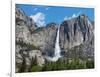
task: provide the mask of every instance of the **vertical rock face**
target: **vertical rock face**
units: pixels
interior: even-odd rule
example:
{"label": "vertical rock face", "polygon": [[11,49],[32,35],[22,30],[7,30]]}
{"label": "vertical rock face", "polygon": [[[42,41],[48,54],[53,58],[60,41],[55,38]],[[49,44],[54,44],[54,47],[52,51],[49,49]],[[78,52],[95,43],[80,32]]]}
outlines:
{"label": "vertical rock face", "polygon": [[[17,19],[15,19],[16,27],[15,25],[16,31],[16,41],[20,41],[18,40],[26,42],[27,43],[31,41],[30,34],[32,30],[33,31],[34,30],[36,29],[36,26],[33,20],[25,15],[23,11],[18,8],[14,9],[16,10],[15,18]],[[31,30],[31,31],[30,31],[30,30]]]}
{"label": "vertical rock face", "polygon": [[[60,30],[60,45],[63,53],[64,52],[68,52],[69,54],[68,50],[70,49],[74,49],[75,52],[76,51],[77,51],[76,55],[77,53],[77,55],[81,52],[83,52],[79,55],[83,55],[87,57],[86,55],[93,56],[94,52],[94,48],[93,50],[94,44],[93,45],[94,39],[93,41],[94,37],[94,33],[93,30],[94,32],[93,28],[94,30],[93,26],[95,25],[91,24],[91,23],[86,15],[82,14],[84,15],[81,15],[75,18],[68,20],[64,21],[61,25]],[[81,49],[78,49],[79,48],[81,47]],[[73,53],[71,54],[75,54],[76,53]],[[75,47],[76,49],[77,50],[75,50]],[[84,46],[81,46],[82,45]],[[70,57],[70,54],[69,55]]]}
{"label": "vertical rock face", "polygon": [[43,55],[47,56],[51,56],[51,58],[54,54],[55,38],[56,38],[56,30],[57,28],[55,23],[50,23],[49,25],[48,23],[46,27],[42,27],[35,30],[32,34],[32,38],[30,39],[32,39],[32,43],[33,43],[36,45],[34,46],[38,46],[41,51],[42,51]]}
{"label": "vertical rock face", "polygon": [[60,42],[61,48],[64,48],[65,49],[80,45],[81,44],[90,40],[91,40],[91,39],[93,35],[92,26],[93,28],[93,26],[88,19],[89,18],[85,15],[80,15],[79,17],[71,19],[72,20],[67,20],[62,23],[60,29]]}
{"label": "vertical rock face", "polygon": [[48,56],[53,57],[54,55],[55,44],[57,31],[57,24],[53,23],[49,23],[51,24],[47,24],[47,29],[45,41],[46,45],[45,43],[45,50],[44,50],[46,54],[46,56]]}

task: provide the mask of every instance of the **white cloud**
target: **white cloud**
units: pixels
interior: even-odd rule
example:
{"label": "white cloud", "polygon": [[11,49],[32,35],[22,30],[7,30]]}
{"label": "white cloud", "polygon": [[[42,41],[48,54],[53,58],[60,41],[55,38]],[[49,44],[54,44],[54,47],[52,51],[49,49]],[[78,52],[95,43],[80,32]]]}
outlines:
{"label": "white cloud", "polygon": [[43,13],[39,12],[34,15],[32,15],[30,16],[37,25],[39,27],[45,26],[46,25],[45,22],[45,15]]}
{"label": "white cloud", "polygon": [[68,17],[66,16],[65,15],[64,20],[68,20]]}
{"label": "white cloud", "polygon": [[69,19],[77,17],[82,13],[80,12],[76,13],[75,15],[75,12],[72,16],[68,17],[66,16],[65,15],[64,20],[71,20]]}

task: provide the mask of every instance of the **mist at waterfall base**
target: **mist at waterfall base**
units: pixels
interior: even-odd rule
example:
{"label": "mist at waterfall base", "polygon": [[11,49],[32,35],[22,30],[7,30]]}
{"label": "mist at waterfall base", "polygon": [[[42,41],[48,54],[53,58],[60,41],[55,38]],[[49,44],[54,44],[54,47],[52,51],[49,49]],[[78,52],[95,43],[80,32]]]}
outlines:
{"label": "mist at waterfall base", "polygon": [[51,61],[55,62],[62,56],[60,54],[61,52],[59,44],[59,28],[61,27],[58,27],[56,39],[55,45],[54,56],[55,57],[47,57],[45,58]]}

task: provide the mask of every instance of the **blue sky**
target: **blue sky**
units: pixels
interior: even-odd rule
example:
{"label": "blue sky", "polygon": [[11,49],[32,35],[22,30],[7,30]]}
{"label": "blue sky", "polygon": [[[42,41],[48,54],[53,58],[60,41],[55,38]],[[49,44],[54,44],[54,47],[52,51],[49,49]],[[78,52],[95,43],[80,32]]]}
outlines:
{"label": "blue sky", "polygon": [[17,6],[23,10],[27,16],[32,16],[30,17],[34,16],[33,17],[35,16],[36,19],[36,15],[39,16],[40,14],[40,22],[42,22],[42,24],[46,24],[52,22],[58,23],[59,24],[63,21],[65,20],[63,19],[67,19],[73,16],[74,17],[80,14],[86,14],[89,18],[89,19],[93,21],[94,19],[94,9],[92,8],[84,8],[70,7],[64,7],[54,6],[50,6],[36,5],[21,4],[17,4]]}

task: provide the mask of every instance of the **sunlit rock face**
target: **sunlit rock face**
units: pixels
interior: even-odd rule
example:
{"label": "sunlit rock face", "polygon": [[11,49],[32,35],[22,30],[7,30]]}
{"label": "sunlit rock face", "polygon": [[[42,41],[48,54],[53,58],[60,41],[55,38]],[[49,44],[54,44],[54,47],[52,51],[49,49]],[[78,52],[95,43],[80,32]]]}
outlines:
{"label": "sunlit rock face", "polygon": [[[91,23],[91,22],[86,15],[83,14],[79,16],[71,19],[70,20],[66,20],[63,22],[62,23],[60,27],[60,42],[61,52],[64,56],[66,52],[68,58],[68,56],[71,57],[71,54],[76,54],[76,56],[81,56],[83,58],[88,57],[92,57],[93,59],[94,55],[94,24]],[[73,52],[70,51],[73,50]]]}
{"label": "sunlit rock face", "polygon": [[93,29],[92,31],[93,26],[90,21],[89,21],[87,16],[83,14],[84,15],[81,15],[75,18],[73,18],[69,20],[64,21],[61,25],[60,30],[60,44],[61,48],[64,48],[65,49],[80,45],[81,44],[88,41],[92,39],[93,35]]}
{"label": "sunlit rock face", "polygon": [[32,36],[33,32],[37,29],[37,27],[34,22],[31,18],[26,16],[24,12],[20,9],[16,7],[15,12],[16,10],[15,15],[16,20],[15,18],[15,25],[16,23],[15,28],[15,37],[16,49],[15,51],[16,55],[15,53],[16,63],[16,72],[23,72],[21,71],[25,72],[30,71],[31,67],[31,65],[35,63],[40,66],[41,66],[43,65],[45,61],[44,60],[44,56],[43,58],[42,53],[37,45],[32,39],[35,38],[33,39],[38,39],[33,37]]}

